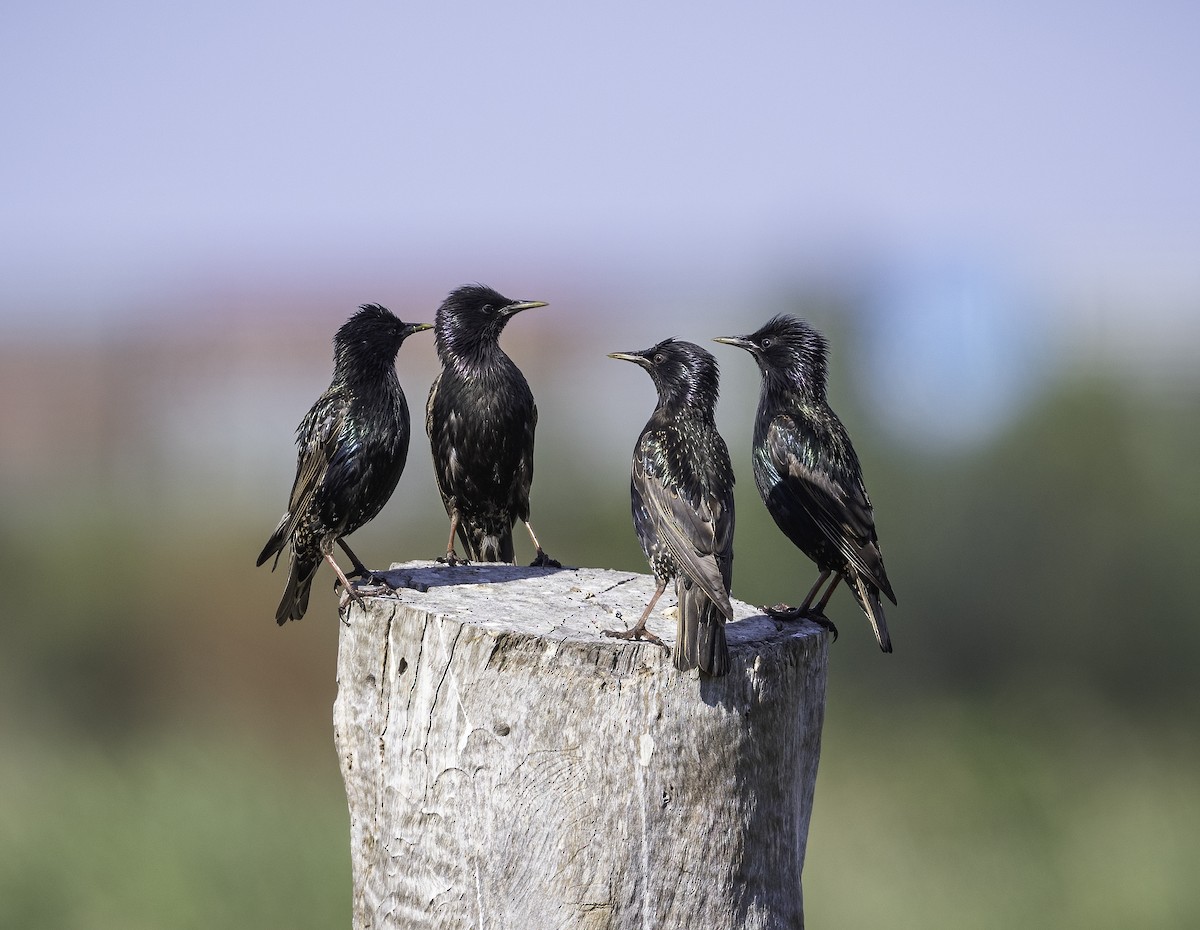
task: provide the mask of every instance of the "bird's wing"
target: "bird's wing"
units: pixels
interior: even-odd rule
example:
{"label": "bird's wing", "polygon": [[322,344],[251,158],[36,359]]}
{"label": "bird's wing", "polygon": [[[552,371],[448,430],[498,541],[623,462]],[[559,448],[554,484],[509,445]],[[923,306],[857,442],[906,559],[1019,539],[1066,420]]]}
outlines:
{"label": "bird's wing", "polygon": [[678,462],[670,459],[668,446],[659,430],[645,432],[639,441],[633,462],[633,485],[658,533],[659,540],[667,547],[681,571],[693,580],[729,619],[733,616],[727,589],[727,579],[731,572],[733,520],[732,495],[727,499],[701,492],[689,494],[686,488],[699,485],[678,474]]}
{"label": "bird's wing", "polygon": [[302,422],[297,433],[299,452],[297,472],[289,501],[285,538],[290,538],[297,526],[304,517],[317,491],[324,483],[329,473],[332,462],[347,450],[340,449],[339,437],[342,432],[350,400],[341,392],[331,388],[316,403]]}
{"label": "bird's wing", "polygon": [[432,439],[434,423],[433,417],[434,406],[442,376],[440,370],[431,384],[430,390],[426,406],[426,415],[425,422],[427,435]]}
{"label": "bird's wing", "polygon": [[450,513],[453,493],[449,490],[458,483],[460,467],[454,448],[453,423],[455,413],[451,410],[448,415],[439,416],[437,410],[444,370],[438,373],[431,385],[426,407],[426,432],[429,438],[433,457],[435,478],[445,509]]}
{"label": "bird's wing", "polygon": [[538,416],[536,404],[531,402],[530,415],[525,424],[523,440],[521,444],[515,491],[515,502],[519,517],[523,520],[529,519],[529,500],[533,477],[534,464],[533,459],[536,427]]}
{"label": "bird's wing", "polygon": [[782,497],[789,508],[804,511],[853,568],[862,574],[894,600],[878,546],[872,507],[862,479],[860,467],[850,445],[849,438],[840,422],[834,421],[835,446],[844,453],[836,465],[830,458],[827,450],[820,449],[815,438],[802,434],[791,416],[779,415],[773,419],[767,431],[765,451],[781,479],[772,494]]}

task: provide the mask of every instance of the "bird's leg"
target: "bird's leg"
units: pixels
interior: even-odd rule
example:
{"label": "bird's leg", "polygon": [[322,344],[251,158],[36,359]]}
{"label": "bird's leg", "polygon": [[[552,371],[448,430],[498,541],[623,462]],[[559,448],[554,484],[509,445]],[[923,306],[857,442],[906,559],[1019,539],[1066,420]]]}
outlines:
{"label": "bird's leg", "polygon": [[838,573],[835,577],[833,581],[829,586],[816,608],[815,613],[824,616],[824,610],[834,591],[845,575]]}
{"label": "bird's leg", "polygon": [[353,571],[346,574],[347,578],[360,577],[367,585],[391,587],[383,576],[368,569],[355,554],[344,540],[340,538],[336,541],[351,561],[354,567]]}
{"label": "bird's leg", "polygon": [[838,637],[837,626],[824,615],[824,609],[843,576],[840,572],[836,574],[816,607],[812,608],[812,602],[832,572],[826,570],[821,572],[817,580],[808,592],[800,606],[794,608],[782,604],[772,608],[764,607],[763,611],[777,621],[791,621],[807,619],[832,633],[835,642]]}
{"label": "bird's leg", "polygon": [[344,540],[340,538],[335,540],[351,561],[354,567],[354,571],[347,573],[347,577],[364,576],[372,574],[359,559]]}
{"label": "bird's leg", "polygon": [[790,621],[804,618],[809,611],[811,603],[831,573],[831,571],[827,570],[821,572],[817,580],[808,592],[800,606],[794,607],[784,604],[779,604],[773,607],[765,607],[761,609],[775,620]]}
{"label": "bird's leg", "polygon": [[810,610],[805,618],[832,633],[833,641],[838,639],[838,630],[835,624],[825,616],[824,610],[834,591],[843,578],[843,574],[839,572],[835,575],[833,580],[826,590],[820,601],[815,608]]}
{"label": "bird's leg", "polygon": [[534,561],[530,563],[530,567],[538,567],[561,568],[561,564],[559,561],[549,557],[542,548],[537,538],[529,521],[524,519],[523,522],[535,547],[536,553]]}
{"label": "bird's leg", "polygon": [[331,553],[326,553],[324,557],[334,570],[349,598],[358,602],[360,606],[364,603],[361,595],[357,592],[333,557]]}
{"label": "bird's leg", "polygon": [[450,531],[445,556],[437,559],[437,561],[452,566],[459,564],[468,564],[467,560],[458,558],[454,546],[455,538],[459,522],[459,517],[457,509],[455,508],[451,510],[450,519]]}
{"label": "bird's leg", "polygon": [[340,538],[336,541],[352,562],[354,566],[354,571],[347,573],[346,578],[352,578],[357,577],[368,586],[385,589],[383,591],[394,593],[396,589],[389,583],[382,573],[374,572],[366,568],[344,540]]}
{"label": "bird's leg", "polygon": [[646,622],[654,607],[666,588],[666,580],[659,580],[656,590],[642,614],[636,623],[628,629],[623,631],[611,630],[602,630],[603,636],[633,640],[645,640],[667,648],[660,638],[646,629]]}
{"label": "bird's leg", "polygon": [[[813,600],[816,596],[820,589],[832,572],[828,569],[820,573],[817,580],[806,595],[801,605],[797,609],[802,613],[807,613],[811,606]],[[830,592],[836,585],[841,576],[838,575],[829,589]],[[825,598],[821,602],[822,607],[826,602],[828,597],[828,592]]]}

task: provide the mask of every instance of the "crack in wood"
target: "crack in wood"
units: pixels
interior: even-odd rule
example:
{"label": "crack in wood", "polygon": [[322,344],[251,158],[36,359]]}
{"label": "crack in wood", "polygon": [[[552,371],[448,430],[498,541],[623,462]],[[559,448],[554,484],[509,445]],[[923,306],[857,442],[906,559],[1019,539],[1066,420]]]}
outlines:
{"label": "crack in wood", "polygon": [[[650,646],[614,648],[598,633],[619,604],[627,615],[649,576],[596,570],[522,575],[500,566],[495,583],[482,585],[431,569],[429,593],[400,599],[371,599],[340,636],[335,727],[350,813],[354,885],[353,930],[556,930],[567,925],[585,930],[682,930],[783,930],[803,926],[801,874],[819,753],[828,643],[821,631],[778,630],[751,607],[736,601],[737,630],[729,630],[733,666],[727,679],[711,680],[680,674]],[[586,597],[572,587],[596,588]]]}
{"label": "crack in wood", "polygon": [[460,623],[448,649],[445,642],[445,622],[442,618],[438,618],[437,634],[443,650],[444,660],[444,669],[435,689],[429,709],[429,718],[422,750],[427,752],[429,736],[434,727],[434,715],[438,705],[440,693],[447,678],[451,678],[451,684],[455,689],[455,695],[458,700],[458,705],[463,712],[468,731],[470,725],[455,684],[453,672],[453,664],[454,654],[459,638],[462,634],[464,628]]}

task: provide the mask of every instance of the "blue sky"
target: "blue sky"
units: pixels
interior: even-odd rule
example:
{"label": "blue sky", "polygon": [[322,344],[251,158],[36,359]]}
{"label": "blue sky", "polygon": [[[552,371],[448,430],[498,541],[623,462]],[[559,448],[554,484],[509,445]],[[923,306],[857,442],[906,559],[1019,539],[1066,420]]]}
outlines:
{"label": "blue sky", "polygon": [[[671,333],[691,338],[754,329],[791,289],[811,281],[855,292],[869,320],[852,347],[834,345],[834,364],[860,382],[881,420],[905,436],[960,442],[988,435],[1037,390],[1065,352],[1096,347],[1134,372],[1195,371],[1200,334],[1200,53],[1200,4],[1178,2],[836,3],[315,3],[311,2],[12,4],[0,30],[0,338],[118,340],[148,317],[223,330],[232,314],[289,314],[307,298],[306,332],[325,334],[365,299],[425,318],[450,288],[472,279],[555,305],[546,322],[576,354],[583,381],[613,380],[602,352],[646,346]],[[732,367],[725,378],[731,398],[755,390],[754,372]]]}
{"label": "blue sky", "polygon": [[969,240],[1049,277],[1125,274],[1148,285],[1189,276],[1200,248],[1199,6],[1185,3],[653,3],[563,4],[51,3],[10,7],[0,39],[2,103],[0,258],[6,317],[65,303],[86,316],[201,267],[332,268],[386,262],[402,277],[439,262],[482,270],[512,262],[628,268],[631,274],[688,276],[696,288],[736,287],[801,255],[849,246],[900,253]]}

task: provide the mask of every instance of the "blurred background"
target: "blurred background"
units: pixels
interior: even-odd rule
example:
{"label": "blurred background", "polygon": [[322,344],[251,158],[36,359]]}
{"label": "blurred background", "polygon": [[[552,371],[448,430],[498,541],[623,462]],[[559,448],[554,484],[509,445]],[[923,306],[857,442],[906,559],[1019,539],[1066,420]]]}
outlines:
{"label": "blurred background", "polygon": [[[593,8],[537,3],[217,3],[48,3],[11,7],[0,34],[0,590],[0,926],[27,928],[335,927],[349,924],[348,823],[330,728],[338,625],[327,571],[304,621],[279,630],[271,618],[285,579],[252,563],[284,507],[294,472],[294,427],[330,378],[332,333],[360,302],[381,301],[407,320],[428,320],[448,290],[475,279],[551,307],[518,317],[503,338],[540,402],[533,522],[548,550],[566,563],[645,571],[628,515],[628,454],[654,400],[649,378],[604,356],[677,335],[698,341],[752,330],[777,311],[809,318],[833,341],[831,398],[857,443],[899,607],[888,611],[897,652],[883,657],[850,598],[838,593],[825,742],[803,884],[810,927],[1184,928],[1200,925],[1200,801],[1194,532],[1200,513],[1200,112],[1200,7],[1182,2],[833,4],[609,3]],[[759,374],[744,352],[711,345],[724,369],[720,424],[740,478],[735,596],[757,604],[801,598],[816,572],[773,526],[753,489],[748,448]],[[446,535],[424,435],[418,429],[396,497],[353,544],[371,566],[437,555]],[[431,337],[405,344],[397,366],[418,420],[436,363]]]}

